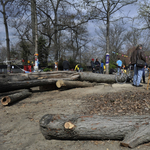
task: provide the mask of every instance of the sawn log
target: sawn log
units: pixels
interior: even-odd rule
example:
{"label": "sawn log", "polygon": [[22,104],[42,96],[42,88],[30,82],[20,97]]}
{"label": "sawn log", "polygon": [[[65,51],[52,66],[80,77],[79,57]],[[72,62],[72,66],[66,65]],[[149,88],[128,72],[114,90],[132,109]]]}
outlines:
{"label": "sawn log", "polygon": [[79,75],[80,75],[80,79],[78,80],[83,81],[95,82],[100,83],[115,83],[116,82],[115,77],[115,75],[105,74],[91,73],[84,72],[80,72]]}
{"label": "sawn log", "polygon": [[2,105],[6,106],[4,105],[8,105],[12,103],[23,99],[26,98],[32,94],[32,92],[31,92],[27,89],[23,89],[25,90],[17,91],[16,93],[5,96],[1,98],[1,102],[2,104]]}
{"label": "sawn log", "polygon": [[1,82],[16,81],[32,80],[40,79],[44,79],[59,78],[73,78],[71,77],[78,75],[79,77],[79,74],[77,72],[73,71],[52,71],[50,72],[37,72],[23,73],[19,73],[3,74],[1,75],[0,73],[0,80]]}
{"label": "sawn log", "polygon": [[64,87],[72,88],[79,87],[92,87],[97,84],[87,82],[77,81],[69,81],[63,80],[59,80],[56,82],[56,86],[59,88]]}
{"label": "sawn log", "polygon": [[[23,89],[27,89],[33,87],[45,85],[50,85],[55,84],[56,86],[56,82],[60,79],[54,78],[50,79],[39,79],[35,80],[21,81],[6,82],[4,83],[5,82],[0,82],[0,93],[5,92],[16,90]],[[62,80],[75,80],[75,78],[65,78]]]}
{"label": "sawn log", "polygon": [[120,142],[122,146],[133,148],[141,144],[148,142],[150,142],[150,116],[130,116],[132,117],[126,116],[107,117],[96,115],[85,116],[77,115],[54,115],[48,114],[44,116],[40,119],[39,125],[40,123],[40,129],[42,133],[45,138],[50,140],[51,139],[72,140],[124,140]]}

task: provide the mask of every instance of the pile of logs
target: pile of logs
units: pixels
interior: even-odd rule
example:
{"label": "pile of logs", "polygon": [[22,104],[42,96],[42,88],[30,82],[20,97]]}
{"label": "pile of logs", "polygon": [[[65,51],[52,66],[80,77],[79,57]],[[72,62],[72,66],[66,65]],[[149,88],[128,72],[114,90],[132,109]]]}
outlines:
{"label": "pile of logs", "polygon": [[16,101],[22,100],[22,99],[27,97],[31,95],[32,93],[30,89],[30,88],[35,87],[40,87],[40,89],[55,89],[51,87],[55,87],[56,89],[56,82],[61,79],[61,80],[66,81],[74,81],[79,80],[79,74],[75,72],[71,71],[56,71],[52,72],[44,72],[30,73],[24,74],[26,73],[20,73],[16,74],[14,73],[8,74],[4,74],[0,75],[0,96],[2,105],[8,105]]}
{"label": "pile of logs", "polygon": [[[8,104],[7,105],[11,102],[15,101],[14,100],[9,101],[11,100],[8,97],[13,97],[14,97],[15,100],[16,101],[20,99],[16,98],[18,97],[21,99],[30,95],[31,95],[32,92],[29,93],[31,94],[27,94],[27,92],[21,92],[17,90],[24,89],[30,89],[30,88],[39,86],[40,88],[40,90],[48,90],[57,89],[65,87],[67,88],[86,87],[91,87],[96,85],[99,83],[114,83],[115,81],[115,76],[113,75],[107,75],[82,72],[80,73],[73,71],[55,71],[51,72],[46,72],[24,73],[19,73],[17,74],[13,73],[4,75],[0,75],[0,93],[6,93],[3,95],[8,96],[7,97],[2,97],[1,102],[4,105]],[[10,96],[5,92],[11,92],[9,91],[13,91],[17,94],[11,95]],[[17,96],[19,93],[23,96]]]}

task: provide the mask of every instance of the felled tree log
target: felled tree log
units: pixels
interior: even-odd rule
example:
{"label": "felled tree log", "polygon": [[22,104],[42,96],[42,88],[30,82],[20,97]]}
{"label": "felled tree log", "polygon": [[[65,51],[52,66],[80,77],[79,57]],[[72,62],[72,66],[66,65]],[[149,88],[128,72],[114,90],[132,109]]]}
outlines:
{"label": "felled tree log", "polygon": [[87,116],[73,115],[54,115],[48,114],[44,116],[40,119],[39,125],[40,123],[40,129],[42,133],[45,138],[51,140],[49,139],[74,140],[122,140],[121,145],[128,147],[133,148],[137,146],[146,142],[150,142],[150,116],[130,116],[132,117],[126,116],[107,117],[96,115]]}
{"label": "felled tree log", "polygon": [[115,75],[105,74],[91,73],[81,72],[79,73],[80,77],[80,81],[87,81],[91,82],[104,83],[115,83],[116,82],[115,77]]}
{"label": "felled tree log", "polygon": [[[1,82],[0,85],[0,93],[5,92],[16,90],[23,89],[27,89],[33,87],[44,85],[49,85],[56,84],[57,80],[60,80],[58,79],[42,79],[40,80],[34,80],[22,81],[6,82],[5,83]],[[65,78],[62,80],[73,80],[75,79],[69,78]]]}
{"label": "felled tree log", "polygon": [[38,72],[22,73],[14,73],[2,75],[0,75],[0,80],[4,82],[11,81],[20,81],[29,80],[42,79],[57,78],[70,78],[77,75],[79,76],[79,74],[77,72],[73,71],[52,71],[50,72]]}
{"label": "felled tree log", "polygon": [[59,80],[56,82],[56,86],[59,88],[64,87],[72,88],[79,87],[91,87],[95,85],[94,83],[83,82],[79,81],[69,81],[63,80]]}
{"label": "felled tree log", "polygon": [[31,92],[27,89],[24,89],[24,90],[16,92],[16,93],[2,97],[1,100],[2,105],[8,105],[12,103],[23,99],[31,95],[33,93]]}

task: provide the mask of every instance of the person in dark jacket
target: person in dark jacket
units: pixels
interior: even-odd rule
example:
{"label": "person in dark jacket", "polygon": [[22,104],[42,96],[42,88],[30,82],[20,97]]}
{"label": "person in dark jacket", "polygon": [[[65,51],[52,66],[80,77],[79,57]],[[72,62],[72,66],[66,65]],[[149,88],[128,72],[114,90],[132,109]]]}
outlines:
{"label": "person in dark jacket", "polygon": [[70,67],[70,65],[67,59],[65,61],[64,59],[62,66],[63,64],[63,68],[64,72],[66,69],[68,71]]}
{"label": "person in dark jacket", "polygon": [[100,73],[100,62],[98,61],[98,57],[95,62],[95,68],[96,74],[97,72]]}
{"label": "person in dark jacket", "polygon": [[91,64],[92,72],[95,73],[95,66],[94,59],[92,57]]}
{"label": "person in dark jacket", "polygon": [[132,65],[134,65],[134,71],[133,82],[133,86],[140,87],[143,85],[140,85],[140,83],[142,76],[143,71],[142,68],[138,67],[136,67],[137,58],[144,61],[145,63],[146,61],[146,57],[142,49],[142,45],[140,45],[142,44],[138,45],[136,49],[132,52],[130,60]]}

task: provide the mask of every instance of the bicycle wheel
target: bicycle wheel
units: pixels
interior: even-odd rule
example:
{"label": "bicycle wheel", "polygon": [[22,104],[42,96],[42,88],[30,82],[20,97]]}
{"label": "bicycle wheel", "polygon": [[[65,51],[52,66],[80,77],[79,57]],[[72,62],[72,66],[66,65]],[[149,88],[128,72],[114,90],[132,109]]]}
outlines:
{"label": "bicycle wheel", "polygon": [[127,74],[123,73],[119,74],[117,73],[115,77],[116,82],[120,84],[122,84],[126,82],[127,80]]}

